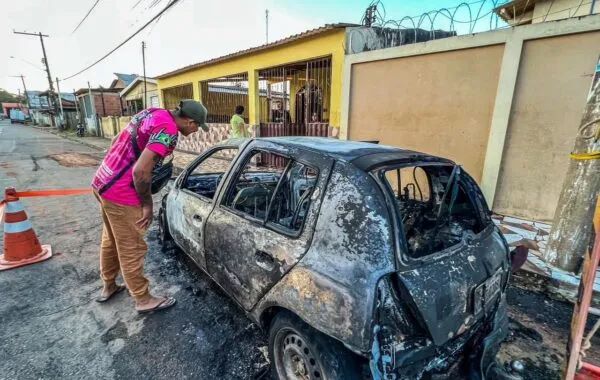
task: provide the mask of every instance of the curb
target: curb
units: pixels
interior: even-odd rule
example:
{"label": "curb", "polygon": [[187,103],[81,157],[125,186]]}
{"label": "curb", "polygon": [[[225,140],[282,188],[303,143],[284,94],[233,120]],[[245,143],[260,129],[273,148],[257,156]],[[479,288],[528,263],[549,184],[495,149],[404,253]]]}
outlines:
{"label": "curb", "polygon": [[[72,137],[68,135],[62,134],[55,129],[51,129],[48,127],[41,127],[31,126],[39,130],[45,131],[58,137],[86,146],[99,151],[107,151],[108,147],[104,148],[90,143],[88,143],[81,139],[80,138]],[[173,172],[176,177],[186,168],[173,165]],[[183,151],[179,151],[187,154],[192,154],[194,153]]]}
{"label": "curb", "polygon": [[84,141],[84,140],[74,137],[72,137],[68,135],[62,134],[55,129],[51,129],[51,127],[40,127],[32,126],[32,127],[49,133],[67,140],[75,142],[91,148],[94,149],[101,151],[105,151],[108,147],[101,147]]}

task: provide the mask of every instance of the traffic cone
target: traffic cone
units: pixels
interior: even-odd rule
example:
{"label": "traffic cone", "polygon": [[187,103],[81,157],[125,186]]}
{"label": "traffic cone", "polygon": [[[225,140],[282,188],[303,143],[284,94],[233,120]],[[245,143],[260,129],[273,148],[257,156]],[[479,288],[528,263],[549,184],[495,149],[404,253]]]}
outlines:
{"label": "traffic cone", "polygon": [[0,271],[19,267],[35,263],[49,259],[52,255],[52,251],[50,245],[41,245],[37,237],[14,188],[6,188],[5,193],[4,205],[5,209],[4,216],[4,254],[0,256]]}

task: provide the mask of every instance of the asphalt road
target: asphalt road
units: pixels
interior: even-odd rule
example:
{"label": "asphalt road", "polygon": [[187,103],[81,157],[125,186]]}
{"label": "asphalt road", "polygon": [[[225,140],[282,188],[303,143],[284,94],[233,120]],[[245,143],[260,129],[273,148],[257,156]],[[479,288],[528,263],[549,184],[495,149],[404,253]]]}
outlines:
{"label": "asphalt road", "polygon": [[[193,269],[180,253],[172,250],[163,253],[156,240],[156,224],[151,228],[148,238],[149,248],[146,269],[154,293],[174,295],[179,301],[174,308],[154,315],[140,316],[134,311],[132,298],[123,293],[104,305],[93,301],[100,289],[98,258],[101,223],[98,204],[90,194],[86,196],[24,199],[23,203],[42,243],[53,245],[54,257],[46,262],[0,273],[0,379],[251,379],[268,378],[264,373],[268,366],[263,354],[266,344],[265,335],[202,273]],[[87,187],[103,153],[37,129],[0,121],[0,189],[10,185],[20,189],[39,189]],[[499,356],[505,363],[521,358],[526,368],[523,379],[558,379],[564,355],[572,306],[511,285],[508,295],[511,332]],[[595,340],[587,358],[600,364],[599,341]]]}

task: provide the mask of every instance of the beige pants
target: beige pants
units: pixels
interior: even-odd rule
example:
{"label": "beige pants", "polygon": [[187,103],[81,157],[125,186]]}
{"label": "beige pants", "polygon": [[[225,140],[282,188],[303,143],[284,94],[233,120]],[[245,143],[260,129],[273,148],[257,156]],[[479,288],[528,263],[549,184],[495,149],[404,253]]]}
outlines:
{"label": "beige pants", "polygon": [[100,255],[100,267],[101,277],[105,284],[114,284],[117,276],[120,272],[131,295],[136,298],[144,297],[148,294],[149,282],[143,273],[144,263],[147,247],[144,237],[147,230],[139,229],[135,224],[142,216],[142,210],[140,206],[126,206],[113,203],[102,198],[95,192],[96,198],[100,201],[103,221],[103,228]]}

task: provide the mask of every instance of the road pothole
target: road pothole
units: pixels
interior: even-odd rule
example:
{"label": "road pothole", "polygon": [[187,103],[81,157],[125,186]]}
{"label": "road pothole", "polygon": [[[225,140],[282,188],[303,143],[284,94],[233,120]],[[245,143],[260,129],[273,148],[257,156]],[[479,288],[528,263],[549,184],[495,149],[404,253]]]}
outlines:
{"label": "road pothole", "polygon": [[47,156],[54,160],[63,166],[68,167],[94,167],[99,165],[100,161],[99,159],[89,154],[73,152],[69,153],[63,153]]}

